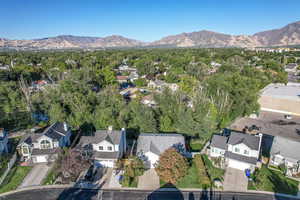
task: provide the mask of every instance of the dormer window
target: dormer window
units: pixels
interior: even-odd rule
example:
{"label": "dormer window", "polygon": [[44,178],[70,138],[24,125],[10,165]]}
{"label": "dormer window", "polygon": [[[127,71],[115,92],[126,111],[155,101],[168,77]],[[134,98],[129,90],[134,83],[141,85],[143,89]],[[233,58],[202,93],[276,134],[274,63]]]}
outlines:
{"label": "dormer window", "polygon": [[244,154],[247,155],[249,155],[249,151],[248,150],[244,150]]}
{"label": "dormer window", "polygon": [[109,146],[106,148],[110,151],[112,151],[112,147],[110,146]]}
{"label": "dormer window", "polygon": [[103,146],[99,146],[99,150],[102,151],[104,149]]}
{"label": "dormer window", "polygon": [[42,140],[40,143],[40,148],[43,149],[50,149],[51,147],[51,143],[47,140]]}

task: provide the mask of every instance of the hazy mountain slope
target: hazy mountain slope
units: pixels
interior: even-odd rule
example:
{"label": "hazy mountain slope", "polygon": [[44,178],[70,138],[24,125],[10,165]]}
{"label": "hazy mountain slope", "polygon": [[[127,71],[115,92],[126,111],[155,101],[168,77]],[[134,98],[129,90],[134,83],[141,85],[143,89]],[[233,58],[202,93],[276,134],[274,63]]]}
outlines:
{"label": "hazy mountain slope", "polygon": [[150,43],[146,43],[132,39],[126,38],[122,36],[116,35],[105,37],[90,37],[66,35],[61,35],[61,36],[29,40],[11,40],[0,38],[0,47],[11,48],[17,48],[52,49],[77,48],[95,48],[118,47],[131,47],[150,46],[155,47],[159,46],[178,47],[246,47],[269,46],[300,45],[300,21],[289,24],[282,28],[257,33],[253,35],[232,35],[214,32],[205,30],[201,31],[168,36],[156,41]]}

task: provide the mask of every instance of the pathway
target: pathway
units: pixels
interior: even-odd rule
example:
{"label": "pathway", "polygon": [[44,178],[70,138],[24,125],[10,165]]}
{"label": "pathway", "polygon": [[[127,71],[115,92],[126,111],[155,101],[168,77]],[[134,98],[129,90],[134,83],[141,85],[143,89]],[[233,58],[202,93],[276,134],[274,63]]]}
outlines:
{"label": "pathway", "polygon": [[143,175],[139,177],[138,184],[138,188],[141,189],[147,189],[154,190],[160,187],[160,181],[158,176],[154,168],[152,168],[146,171],[145,171]]}
{"label": "pathway", "polygon": [[248,180],[246,176],[245,175],[244,171],[232,168],[227,168],[225,173],[224,182],[223,186],[225,191],[234,191],[238,192],[247,191],[248,184]]}
{"label": "pathway", "polygon": [[24,179],[22,183],[18,188],[22,188],[32,186],[42,185],[41,184],[43,180],[47,175],[47,173],[50,168],[51,167],[46,164],[39,164],[35,165]]}

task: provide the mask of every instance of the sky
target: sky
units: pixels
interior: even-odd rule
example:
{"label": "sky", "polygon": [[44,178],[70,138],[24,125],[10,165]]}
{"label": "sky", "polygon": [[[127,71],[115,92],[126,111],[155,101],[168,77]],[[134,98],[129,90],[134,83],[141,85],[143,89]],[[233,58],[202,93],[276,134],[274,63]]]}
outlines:
{"label": "sky", "polygon": [[229,34],[253,34],[257,32],[271,29],[280,28],[288,24],[296,21],[300,21],[300,0],[1,0],[0,5],[0,38],[17,39],[29,39],[49,37],[60,35],[92,36],[103,37],[111,35],[121,35],[126,37],[149,42],[157,40],[165,36],[194,31],[207,30]]}

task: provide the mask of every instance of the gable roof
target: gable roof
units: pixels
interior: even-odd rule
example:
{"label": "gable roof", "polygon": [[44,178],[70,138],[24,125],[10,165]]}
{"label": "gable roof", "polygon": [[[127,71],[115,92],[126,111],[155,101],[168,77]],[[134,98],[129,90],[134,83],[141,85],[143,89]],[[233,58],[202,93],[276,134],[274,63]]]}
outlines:
{"label": "gable roof", "polygon": [[157,155],[159,155],[171,147],[180,148],[185,151],[185,140],[183,136],[179,134],[166,134],[162,133],[154,134],[143,133],[139,135],[137,143],[137,153],[141,152],[145,153],[147,152],[151,152]]}
{"label": "gable roof", "polygon": [[105,140],[113,144],[119,144],[122,136],[122,131],[110,130],[112,131],[106,130],[99,130],[95,132],[94,135],[90,136],[81,136],[80,142],[78,143],[83,146],[89,144],[97,144]]}
{"label": "gable roof", "polygon": [[235,145],[243,143],[244,144],[250,148],[250,149],[255,150],[259,150],[260,138],[256,136],[248,134],[236,132],[231,132],[230,136],[229,137],[228,144]]}
{"label": "gable roof", "polygon": [[42,135],[44,135],[50,138],[55,140],[59,140],[67,134],[69,130],[68,126],[66,131],[64,127],[65,126],[64,123],[58,122],[57,122],[53,124],[44,131]]}
{"label": "gable roof", "polygon": [[292,140],[279,136],[275,136],[272,144],[270,154],[273,155],[280,154],[281,156],[295,160],[300,160],[300,152],[299,154],[300,148],[300,142]]}
{"label": "gable roof", "polygon": [[213,135],[210,146],[213,147],[219,148],[225,150],[227,150],[227,143],[228,137],[219,135]]}

